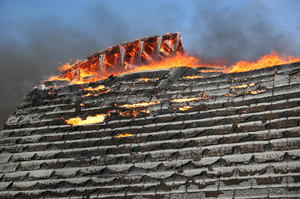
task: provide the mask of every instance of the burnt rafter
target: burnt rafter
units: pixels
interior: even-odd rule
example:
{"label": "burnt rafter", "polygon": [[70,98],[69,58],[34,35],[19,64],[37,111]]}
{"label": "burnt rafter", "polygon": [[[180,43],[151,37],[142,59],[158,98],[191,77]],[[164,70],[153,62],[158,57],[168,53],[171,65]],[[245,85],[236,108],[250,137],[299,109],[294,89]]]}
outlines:
{"label": "burnt rafter", "polygon": [[114,46],[106,50],[98,52],[84,60],[79,63],[73,67],[65,71],[62,77],[70,80],[71,81],[78,81],[80,78],[80,73],[85,70],[92,71],[92,75],[84,78],[101,78],[113,73],[118,72],[125,72],[131,70],[140,65],[145,65],[157,60],[163,59],[169,56],[175,55],[177,53],[184,53],[184,52],[181,40],[181,33],[171,33],[161,36],[154,36],[141,39]]}

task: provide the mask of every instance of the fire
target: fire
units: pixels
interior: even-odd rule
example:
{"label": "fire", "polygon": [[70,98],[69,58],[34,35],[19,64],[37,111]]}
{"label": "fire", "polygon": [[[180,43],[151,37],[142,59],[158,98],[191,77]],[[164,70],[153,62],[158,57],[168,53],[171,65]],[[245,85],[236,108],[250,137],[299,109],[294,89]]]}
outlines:
{"label": "fire", "polygon": [[260,93],[267,91],[265,89],[261,89],[263,90],[253,91],[249,92],[254,95]]}
{"label": "fire", "polygon": [[120,116],[128,116],[128,117],[132,115],[132,116],[137,117],[138,113],[138,111],[134,109],[131,111],[123,111],[117,110],[117,112],[118,112]]}
{"label": "fire", "polygon": [[201,75],[202,76],[194,75],[196,76],[187,76],[182,78],[185,79],[196,79],[204,77]]}
{"label": "fire", "polygon": [[256,62],[251,62],[241,61],[239,62],[235,65],[232,68],[229,72],[230,73],[238,72],[242,72],[259,69],[263,68],[270,67],[277,65],[285,64],[289,63],[298,62],[300,61],[300,58],[298,57],[293,56],[289,56],[288,59],[283,58],[279,56],[279,52],[278,54],[274,49],[270,54],[264,55],[266,56],[261,57],[261,59]]}
{"label": "fire", "polygon": [[251,87],[255,85],[255,83],[249,83],[251,84],[246,85],[248,84],[239,85],[232,87],[230,87],[230,89],[237,88],[247,88],[249,85]]}
{"label": "fire", "polygon": [[103,85],[99,85],[98,87],[94,88],[92,87],[84,88],[84,90],[89,91],[92,93],[88,93],[82,97],[85,97],[93,95],[101,94],[109,92],[111,90],[110,88],[106,89],[107,88]]}
{"label": "fire", "polygon": [[91,124],[96,123],[100,123],[104,122],[105,118],[106,120],[107,115],[105,114],[98,114],[95,116],[89,116],[84,120],[78,117],[68,119],[70,120],[66,120],[64,121],[68,124],[74,125],[72,126],[78,125]]}
{"label": "fire", "polygon": [[181,111],[185,111],[194,107],[189,106],[186,106],[184,107],[180,107],[179,110]]}
{"label": "fire", "polygon": [[[193,67],[212,66],[208,64],[204,65],[196,57],[185,54],[182,45],[181,33],[175,33],[173,34],[167,34],[161,37],[157,36],[146,38],[132,42],[128,42],[121,45],[115,46],[103,51],[96,53],[87,59],[82,61],[77,61],[72,66],[68,63],[59,68],[59,70],[64,70],[64,74],[60,76],[52,77],[48,81],[61,80],[69,81],[74,84],[80,84],[98,81],[109,77],[131,72],[159,69],[166,69],[183,66]],[[150,79],[145,79],[146,82],[151,81]]]}
{"label": "fire", "polygon": [[126,72],[126,73],[130,72],[143,71],[157,69],[169,69],[175,67],[187,66],[188,67],[203,67],[208,65],[203,65],[199,62],[201,61],[195,57],[186,55],[187,54],[179,54],[179,53],[174,56],[168,57],[160,61],[152,62],[149,64],[140,66],[132,70]]}
{"label": "fire", "polygon": [[[84,60],[78,60],[73,64],[68,63],[60,67],[59,70],[65,72],[60,76],[51,77],[48,81],[61,80],[68,81],[74,84],[82,84],[92,82],[94,82],[108,78],[112,78],[118,75],[132,72],[159,69],[169,69],[175,67],[187,66],[188,67],[197,67],[198,72],[215,72],[216,69],[225,73],[226,68],[232,68],[228,73],[249,71],[277,65],[296,62],[300,62],[300,57],[290,56],[284,59],[282,55],[281,57],[274,49],[271,53],[264,56],[256,62],[251,62],[241,61],[232,66],[227,67],[223,64],[225,60],[220,59],[212,62],[209,64],[204,64],[195,56],[186,54],[183,49],[181,35],[181,33],[169,33],[162,36],[155,36],[141,39],[125,43],[111,47],[109,49],[96,53]],[[84,90],[93,91],[97,91],[108,92],[103,85],[95,88],[90,87]],[[202,75],[196,75],[183,77],[183,79],[195,79],[202,78]],[[153,79],[143,78],[138,81],[151,82],[156,82],[159,78]],[[219,63],[217,68],[214,63]],[[247,88],[244,84],[241,88]]]}
{"label": "fire", "polygon": [[110,88],[102,91],[89,93],[83,96],[84,97],[90,96],[93,95],[101,94],[105,93],[110,92],[111,89]]}
{"label": "fire", "polygon": [[135,135],[133,134],[128,133],[124,134],[119,134],[113,138],[118,138],[127,137],[131,137]]}
{"label": "fire", "polygon": [[118,111],[120,116],[130,116],[131,112],[130,114],[130,111]]}
{"label": "fire", "polygon": [[153,105],[159,104],[162,102],[158,101],[153,101],[149,102],[144,102],[132,104],[127,104],[119,106],[119,107],[123,108],[121,107],[130,108],[145,107]]}
{"label": "fire", "polygon": [[147,78],[142,78],[137,81],[142,81],[147,83],[152,82],[154,82],[160,79],[158,78],[151,79]]}
{"label": "fire", "polygon": [[133,116],[136,117],[137,117],[138,113],[138,111],[134,110],[133,111]]}
{"label": "fire", "polygon": [[249,86],[246,84],[242,84],[244,85],[233,86],[235,87],[230,87],[230,89],[237,88],[247,88]]}
{"label": "fire", "polygon": [[203,93],[203,95],[198,97],[184,98],[170,100],[171,103],[179,103],[188,102],[195,101],[203,99],[208,99],[211,97],[207,97],[205,93]]}
{"label": "fire", "polygon": [[99,85],[98,87],[94,88],[90,87],[86,88],[83,89],[85,90],[92,91],[96,91],[105,89],[105,86],[103,85]]}
{"label": "fire", "polygon": [[180,103],[194,101],[202,99],[198,97],[191,97],[193,98],[189,98],[175,99],[174,99],[169,102]]}
{"label": "fire", "polygon": [[141,112],[148,114],[150,113],[150,110],[148,109],[143,109],[145,110],[141,110]]}

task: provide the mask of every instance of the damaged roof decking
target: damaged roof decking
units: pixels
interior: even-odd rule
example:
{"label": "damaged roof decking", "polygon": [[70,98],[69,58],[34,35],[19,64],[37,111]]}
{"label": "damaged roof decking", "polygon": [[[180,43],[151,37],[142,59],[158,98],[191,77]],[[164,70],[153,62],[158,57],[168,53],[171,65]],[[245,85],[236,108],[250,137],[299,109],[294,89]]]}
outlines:
{"label": "damaged roof decking", "polygon": [[[203,197],[256,198],[299,197],[300,149],[300,105],[300,63],[295,63],[241,73],[223,74],[216,72],[202,72],[198,69],[184,67],[155,71],[148,71],[128,74],[93,83],[81,85],[70,85],[66,82],[58,81],[41,84],[31,91],[13,115],[9,118],[1,135],[0,144],[0,198],[30,198],[46,197],[65,198],[89,196],[91,198],[132,198],[139,196],[147,198],[190,197],[198,198]],[[65,120],[76,117],[84,119],[99,114],[109,114],[103,123],[74,126],[66,124]],[[149,106],[131,108],[126,105],[143,102],[159,102]],[[105,89],[93,91],[83,89],[90,87],[94,88],[104,84]],[[128,133],[134,135],[129,137],[114,138],[118,135]],[[191,107],[184,111],[178,109],[187,106]],[[180,99],[186,99],[183,103],[176,102]],[[185,78],[198,75],[196,79]]]}

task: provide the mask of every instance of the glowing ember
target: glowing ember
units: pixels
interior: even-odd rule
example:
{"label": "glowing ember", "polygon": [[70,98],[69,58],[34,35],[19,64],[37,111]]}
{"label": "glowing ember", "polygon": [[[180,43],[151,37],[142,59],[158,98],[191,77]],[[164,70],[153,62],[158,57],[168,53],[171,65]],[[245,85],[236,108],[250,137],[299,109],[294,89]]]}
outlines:
{"label": "glowing ember", "polygon": [[186,106],[184,107],[180,107],[179,110],[181,111],[185,111],[194,107],[189,106]]}
{"label": "glowing ember", "polygon": [[232,87],[230,87],[230,89],[237,88],[247,88],[249,86],[250,86],[250,87],[255,85],[255,83],[251,83],[248,85],[246,84],[236,86]]}
{"label": "glowing ember", "polygon": [[68,124],[75,125],[73,126],[77,125],[92,124],[96,123],[100,123],[104,122],[104,121],[107,116],[106,114],[98,114],[95,116],[89,116],[84,120],[82,120],[82,119],[78,117],[74,118],[70,118],[69,120],[65,120],[66,123]]}
{"label": "glowing ember", "polygon": [[143,109],[145,110],[141,110],[141,112],[148,114],[150,113],[150,110],[148,109]]}
{"label": "glowing ember", "polygon": [[230,89],[237,88],[247,88],[248,85],[246,84],[242,84],[244,85],[233,86],[235,87],[230,87]]}
{"label": "glowing ember", "polygon": [[137,81],[143,81],[147,83],[150,82],[154,82],[160,79],[158,78],[152,79],[146,78],[142,78]]}
{"label": "glowing ember", "polygon": [[86,97],[88,96],[101,94],[105,93],[110,92],[111,89],[110,88],[105,90],[105,86],[101,85],[95,88],[89,87],[90,88],[86,88],[83,90],[88,90],[92,92],[93,93],[88,93],[82,97]]}
{"label": "glowing ember", "polygon": [[265,89],[261,89],[263,90],[253,91],[249,92],[254,95],[260,93],[267,91]]}
{"label": "glowing ember", "polygon": [[194,101],[202,99],[198,97],[194,97],[192,98],[188,98],[178,99],[174,99],[169,102],[172,102],[179,103],[186,102]]}
{"label": "glowing ember", "polygon": [[138,113],[136,110],[133,110],[133,116],[136,117],[137,117]]}
{"label": "glowing ember", "polygon": [[86,88],[83,89],[85,90],[92,91],[96,91],[105,89],[105,86],[103,85],[101,85],[95,88],[90,87]]}
{"label": "glowing ember", "polygon": [[138,111],[134,109],[135,110],[129,111],[123,111],[117,110],[117,112],[118,112],[120,116],[128,116],[128,117],[132,116],[137,117],[138,113]]}
{"label": "glowing ember", "polygon": [[202,76],[194,75],[196,76],[188,76],[182,78],[184,79],[196,79],[204,77]]}
{"label": "glowing ember", "polygon": [[130,114],[130,111],[118,111],[120,116],[130,116],[131,112]]}
{"label": "glowing ember", "polygon": [[124,134],[119,134],[113,138],[118,138],[127,137],[131,137],[135,135],[133,134],[128,133]]}
{"label": "glowing ember", "polygon": [[84,97],[85,97],[93,95],[94,94],[89,93],[83,96]]}
{"label": "glowing ember", "polygon": [[289,63],[298,62],[300,61],[300,58],[299,57],[289,56],[287,59],[285,58],[280,57],[278,53],[274,50],[271,53],[264,56],[259,60],[255,63],[256,62],[251,62],[241,61],[239,62],[235,65],[232,68],[229,72],[230,73],[238,72],[242,72],[259,69],[263,68],[270,67],[277,65],[285,64]]}
{"label": "glowing ember", "polygon": [[195,101],[203,99],[208,99],[211,97],[206,97],[206,95],[204,92],[201,98],[201,96],[197,97],[185,98],[178,99],[174,99],[169,102],[173,103],[171,102],[175,103],[179,103],[188,102]]}
{"label": "glowing ember", "polygon": [[132,104],[127,104],[119,106],[120,107],[130,108],[145,107],[153,105],[159,104],[162,102],[158,101],[153,101],[149,102],[144,102]]}

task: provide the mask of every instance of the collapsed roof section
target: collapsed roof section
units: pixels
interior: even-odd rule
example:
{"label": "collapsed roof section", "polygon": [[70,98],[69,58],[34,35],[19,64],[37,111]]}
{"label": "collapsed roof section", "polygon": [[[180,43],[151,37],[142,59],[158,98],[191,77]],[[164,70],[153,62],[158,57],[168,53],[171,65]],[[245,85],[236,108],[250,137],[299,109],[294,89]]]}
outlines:
{"label": "collapsed roof section", "polygon": [[80,61],[80,63],[73,67],[65,71],[61,78],[64,79],[75,82],[89,82],[99,80],[109,76],[111,74],[120,74],[124,72],[132,70],[140,65],[146,65],[153,61],[157,61],[164,58],[168,56],[176,55],[176,53],[184,53],[180,33],[176,33],[172,34],[171,33],[161,36],[154,36],[137,40],[112,47],[106,50],[96,53],[84,60]]}

